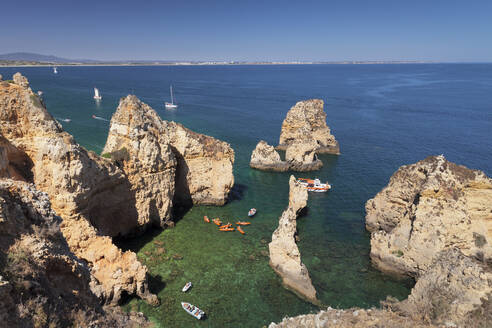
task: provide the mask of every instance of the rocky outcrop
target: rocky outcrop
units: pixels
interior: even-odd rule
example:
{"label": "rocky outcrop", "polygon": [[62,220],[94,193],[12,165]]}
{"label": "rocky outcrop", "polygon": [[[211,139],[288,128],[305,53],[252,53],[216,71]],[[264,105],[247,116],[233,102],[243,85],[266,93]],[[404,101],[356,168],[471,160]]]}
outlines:
{"label": "rocky outcrop", "polygon": [[134,96],[128,96],[121,100],[119,105],[111,120],[109,134],[103,152],[103,157],[109,158],[123,170],[131,185],[131,189],[135,196],[136,212],[138,216],[138,226],[144,226],[150,223],[164,227],[171,219],[172,202],[175,191],[175,175],[177,162],[169,144],[168,136],[164,132],[163,122],[154,110],[140,101]]}
{"label": "rocky outcrop", "polygon": [[266,141],[261,140],[253,151],[251,155],[250,163],[250,167],[261,170],[270,171],[274,171],[283,172],[289,170],[289,164],[281,160],[280,156],[273,146],[269,145]]}
{"label": "rocky outcrop", "polygon": [[318,302],[316,296],[316,291],[313,286],[306,267],[301,261],[300,253],[295,241],[297,215],[307,204],[308,195],[307,189],[297,182],[294,176],[291,176],[289,182],[290,191],[289,192],[289,205],[279,219],[279,225],[272,235],[272,240],[269,245],[270,265],[282,278],[284,286],[293,291],[302,297],[314,303]]}
{"label": "rocky outcrop", "polygon": [[134,96],[128,96],[121,100],[118,108],[111,121],[111,126],[107,142],[103,152],[110,157],[121,156],[122,149],[128,158],[121,160],[121,166],[132,185],[132,189],[136,192],[137,203],[148,201],[154,210],[155,215],[140,210],[137,204],[137,210],[140,215],[149,216],[161,217],[161,225],[169,219],[173,196],[177,204],[194,204],[223,205],[227,200],[228,195],[234,183],[233,169],[234,157],[234,152],[228,143],[216,139],[212,137],[194,132],[175,122],[163,121],[152,108],[139,100]]}
{"label": "rocky outcrop", "polygon": [[89,289],[90,276],[89,267],[71,252],[59,228],[61,220],[50,207],[48,195],[35,189],[33,185],[24,182],[0,179],[0,315],[1,325],[7,327],[66,327],[70,326],[85,327],[101,326],[110,327],[147,327],[148,323],[143,316],[124,314],[120,311],[101,307],[100,301]]}
{"label": "rocky outcrop", "polygon": [[63,219],[61,230],[71,250],[76,256],[90,263],[92,278],[92,291],[107,303],[117,303],[123,293],[136,294],[153,304],[158,302],[157,298],[148,291],[146,276],[147,268],[139,263],[134,252],[121,252],[106,235],[113,236],[127,234],[138,226],[135,204],[135,197],[130,184],[121,170],[109,161],[99,158],[96,154],[87,151],[76,143],[71,135],[63,131],[61,127],[46,110],[36,95],[31,91],[25,78],[16,73],[14,79],[15,83],[0,83],[0,132],[16,150],[21,151],[30,161],[30,176],[24,176],[25,180],[34,182],[37,188],[49,195],[52,207]]}
{"label": "rocky outcrop", "polygon": [[486,262],[492,260],[492,180],[482,172],[471,170],[448,161],[442,156],[432,156],[415,164],[403,166],[392,176],[388,185],[372,199],[366,203],[366,227],[371,233],[371,258],[374,265],[383,271],[401,275],[416,277],[426,272],[437,254],[446,249],[456,247],[466,255],[475,257]]}
{"label": "rocky outcrop", "polygon": [[234,184],[233,168],[234,160],[234,151],[229,144],[209,136],[197,133],[190,130],[178,123],[163,121],[163,128],[169,139],[170,145],[177,159],[177,164],[175,184],[175,201],[180,204],[224,205]]}
{"label": "rocky outcrop", "polygon": [[289,170],[296,171],[311,171],[320,169],[323,165],[322,161],[317,158],[316,151],[318,149],[318,145],[313,139],[307,140],[295,141],[288,145],[286,152],[286,161],[282,161],[278,153],[273,146],[268,145],[265,141],[261,140],[251,154],[250,167],[261,170],[284,172]]}
{"label": "rocky outcrop", "polygon": [[291,108],[283,122],[279,142],[277,149],[286,150],[289,144],[298,141],[314,140],[318,144],[317,153],[340,154],[339,145],[326,123],[326,114],[323,109],[324,104],[323,100],[317,99],[310,99],[312,100],[301,101]]}
{"label": "rocky outcrop", "polygon": [[391,327],[492,327],[492,262],[490,256],[490,239],[492,215],[492,181],[483,172],[471,170],[447,161],[443,156],[432,156],[415,164],[403,166],[392,176],[388,185],[372,199],[366,203],[366,226],[371,232],[371,258],[375,266],[386,272],[414,277],[417,281],[408,298],[404,301],[388,300],[382,303],[384,309],[372,310],[362,310],[358,309],[321,311],[317,314],[284,319],[281,323],[269,327],[294,327],[298,326],[327,327],[364,327],[368,326]]}
{"label": "rocky outcrop", "polygon": [[316,152],[318,148],[317,142],[311,139],[312,140],[296,140],[288,145],[285,156],[291,170],[298,171],[311,171],[320,169],[323,165],[322,161],[317,158]]}

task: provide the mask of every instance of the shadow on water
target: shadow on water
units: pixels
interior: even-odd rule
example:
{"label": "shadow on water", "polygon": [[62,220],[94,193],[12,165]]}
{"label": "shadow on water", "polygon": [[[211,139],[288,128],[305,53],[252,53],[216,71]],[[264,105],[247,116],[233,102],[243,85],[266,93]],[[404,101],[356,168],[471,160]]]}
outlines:
{"label": "shadow on water", "polygon": [[147,244],[151,242],[154,238],[160,234],[164,230],[161,228],[151,228],[143,234],[137,237],[129,238],[114,238],[113,241],[115,245],[123,251],[131,250],[132,251],[137,252]]}
{"label": "shadow on water", "polygon": [[243,184],[235,183],[230,191],[228,199],[228,203],[231,203],[235,201],[239,201],[243,199],[245,194],[248,189],[248,187],[247,186]]}

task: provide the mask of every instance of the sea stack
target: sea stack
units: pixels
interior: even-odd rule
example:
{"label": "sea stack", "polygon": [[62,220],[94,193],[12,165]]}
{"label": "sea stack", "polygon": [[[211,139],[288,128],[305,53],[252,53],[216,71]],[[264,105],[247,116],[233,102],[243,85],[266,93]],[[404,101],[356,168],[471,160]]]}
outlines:
{"label": "sea stack", "polygon": [[326,123],[326,114],[323,109],[324,103],[322,99],[312,99],[298,102],[288,112],[282,124],[281,132],[279,142],[277,149],[282,150],[286,150],[288,146],[296,141],[307,141],[314,140],[318,145],[316,152],[319,153],[333,154],[340,155],[339,145]]}
{"label": "sea stack", "polygon": [[279,225],[272,235],[272,240],[269,244],[270,265],[282,279],[284,286],[293,291],[300,296],[316,304],[318,301],[316,297],[316,291],[312,284],[307,268],[301,261],[301,256],[295,240],[297,216],[302,209],[306,207],[308,196],[307,189],[296,181],[295,177],[291,176],[289,182],[289,205],[279,218]]}
{"label": "sea stack", "polygon": [[285,156],[291,170],[296,171],[310,171],[319,170],[323,165],[322,161],[317,158],[316,152],[318,148],[318,143],[312,139],[307,139],[305,140],[296,140],[288,145]]}
{"label": "sea stack", "polygon": [[253,151],[251,155],[250,163],[250,167],[260,170],[270,171],[274,171],[283,172],[289,170],[289,164],[286,162],[281,160],[280,156],[273,146],[269,145],[266,141],[261,140]]}

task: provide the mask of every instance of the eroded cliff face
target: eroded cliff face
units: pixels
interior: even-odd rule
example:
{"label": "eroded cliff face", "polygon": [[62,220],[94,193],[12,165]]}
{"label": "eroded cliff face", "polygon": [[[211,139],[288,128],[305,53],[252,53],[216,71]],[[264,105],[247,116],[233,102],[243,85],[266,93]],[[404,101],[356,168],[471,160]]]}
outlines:
{"label": "eroded cliff face", "polygon": [[14,75],[14,83],[0,82],[0,133],[14,147],[30,160],[30,175],[23,178],[35,183],[36,187],[49,195],[52,207],[62,218],[61,230],[71,250],[75,255],[89,263],[93,279],[92,284],[93,292],[107,303],[117,303],[123,293],[136,294],[154,304],[158,302],[157,297],[148,291],[146,276],[147,268],[140,264],[133,252],[121,252],[106,235],[113,236],[127,233],[138,227],[134,195],[129,182],[118,167],[79,146],[68,133],[64,132],[61,127],[46,110],[37,96],[32,92],[26,79],[18,73]]}
{"label": "eroded cliff face", "polygon": [[277,149],[286,150],[288,145],[296,141],[304,141],[313,140],[318,144],[317,153],[340,154],[339,145],[326,123],[326,114],[323,109],[324,104],[323,100],[317,99],[308,100],[298,102],[288,112],[283,122],[279,142]]}
{"label": "eroded cliff face", "polygon": [[440,251],[456,246],[463,254],[481,259],[486,262],[492,259],[492,180],[482,172],[471,170],[448,161],[442,156],[432,156],[415,164],[403,166],[392,176],[388,185],[372,199],[366,203],[366,228],[372,232],[371,243],[371,258],[374,265],[386,272],[415,277],[427,271],[434,258]]}
{"label": "eroded cliff face", "polygon": [[250,167],[261,170],[272,171],[276,171],[283,172],[289,170],[289,164],[281,160],[280,154],[276,151],[274,147],[270,145],[265,141],[261,140],[257,145],[253,151],[251,155],[250,163]]}
{"label": "eroded cliff face", "polygon": [[289,190],[289,205],[279,219],[279,225],[272,235],[272,240],[269,245],[270,265],[282,278],[284,286],[293,291],[302,297],[314,303],[318,302],[316,296],[316,291],[313,286],[306,266],[301,261],[301,256],[295,240],[297,215],[307,204],[308,195],[307,189],[298,183],[293,175],[289,181],[290,192]]}
{"label": "eroded cliff face", "polygon": [[303,325],[313,327],[364,327],[368,326],[391,327],[492,327],[492,264],[490,253],[492,210],[492,181],[484,173],[448,162],[443,156],[431,156],[424,160],[411,165],[402,166],[391,178],[387,187],[366,203],[366,226],[371,232],[371,258],[375,266],[386,272],[414,277],[417,281],[408,298],[400,302],[393,299],[382,302],[383,309],[362,310],[358,309],[338,310],[328,309],[317,314],[287,318],[278,324],[271,324],[270,327],[295,327]]}
{"label": "eroded cliff face", "polygon": [[122,99],[118,108],[111,121],[110,131],[104,153],[114,153],[124,149],[128,152],[128,160],[123,160],[122,167],[137,192],[137,200],[141,194],[143,200],[157,198],[162,206],[160,214],[161,220],[168,218],[173,199],[179,205],[205,204],[210,205],[224,205],[234,182],[233,170],[234,152],[228,143],[219,140],[212,137],[194,132],[177,123],[162,120],[152,108],[139,100],[134,96],[128,96]]}
{"label": "eroded cliff face", "polygon": [[291,170],[298,171],[311,171],[320,169],[323,165],[322,161],[317,158],[316,152],[319,147],[318,143],[312,139],[306,140],[296,140],[289,144],[286,150],[285,156]]}
{"label": "eroded cliff face", "polygon": [[141,316],[125,314],[116,309],[107,309],[100,306],[100,301],[89,288],[90,278],[89,267],[71,252],[59,228],[62,219],[51,209],[47,194],[36,190],[32,184],[8,179],[0,180],[0,319],[4,327],[92,327],[96,325],[108,327],[146,327],[149,323]]}
{"label": "eroded cliff face", "polygon": [[131,185],[132,191],[135,195],[136,210],[138,217],[138,223],[141,227],[151,223],[164,227],[171,219],[172,202],[175,191],[175,177],[177,162],[174,154],[169,145],[169,140],[164,128],[162,120],[152,108],[139,100],[134,96],[127,96],[121,100],[119,105],[111,120],[108,138],[102,155],[108,157],[124,171]]}
{"label": "eroded cliff face", "polygon": [[234,184],[233,168],[234,158],[234,151],[228,143],[208,136],[191,131],[179,123],[163,121],[163,125],[169,139],[170,145],[177,159],[176,182],[176,187],[175,200],[181,204],[187,204],[224,205]]}

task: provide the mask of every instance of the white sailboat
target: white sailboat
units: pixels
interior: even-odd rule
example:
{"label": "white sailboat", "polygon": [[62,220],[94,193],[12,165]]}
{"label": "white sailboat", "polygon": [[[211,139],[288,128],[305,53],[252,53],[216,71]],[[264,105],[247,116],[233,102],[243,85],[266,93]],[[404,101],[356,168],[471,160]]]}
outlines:
{"label": "white sailboat", "polygon": [[171,103],[167,102],[165,102],[165,108],[168,109],[176,109],[178,107],[177,104],[174,104],[174,100],[173,93],[172,84],[170,87],[171,101]]}
{"label": "white sailboat", "polygon": [[55,65],[53,68],[53,72],[54,74],[58,74],[57,68]]}
{"label": "white sailboat", "polygon": [[102,98],[102,96],[100,94],[98,89],[96,88],[94,88],[94,99],[97,100],[101,100]]}

